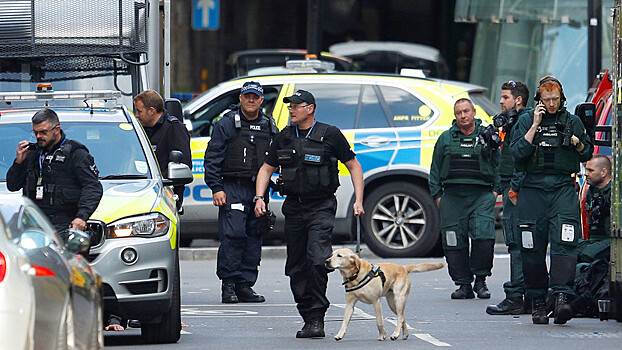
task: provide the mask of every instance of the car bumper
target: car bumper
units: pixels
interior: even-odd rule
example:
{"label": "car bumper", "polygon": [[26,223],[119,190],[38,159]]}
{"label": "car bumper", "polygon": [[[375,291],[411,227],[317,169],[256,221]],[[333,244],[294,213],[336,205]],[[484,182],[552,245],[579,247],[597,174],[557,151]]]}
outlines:
{"label": "car bumper", "polygon": [[[91,255],[95,257],[91,264],[95,271],[101,275],[104,286],[104,312],[122,316],[133,319],[150,319],[168,311],[171,305],[173,277],[176,255],[172,249],[169,237],[165,236],[150,238],[135,237],[129,238],[107,239],[102,246],[92,250]],[[125,249],[134,249],[138,255],[133,263],[125,263],[120,257]]]}

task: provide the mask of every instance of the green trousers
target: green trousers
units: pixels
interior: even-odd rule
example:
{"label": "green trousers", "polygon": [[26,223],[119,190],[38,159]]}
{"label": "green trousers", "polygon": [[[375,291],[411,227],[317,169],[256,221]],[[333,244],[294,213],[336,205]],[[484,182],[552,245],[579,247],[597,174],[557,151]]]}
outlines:
{"label": "green trousers", "polygon": [[[526,297],[531,298],[546,296],[549,286],[554,293],[563,293],[574,295],[573,285],[577,258],[576,248],[581,234],[579,207],[577,195],[573,186],[569,185],[551,191],[547,191],[539,188],[523,187],[520,192],[520,199],[517,204],[518,218],[517,222],[523,262],[523,271],[525,279]],[[550,271],[547,271],[546,256],[548,243],[550,242]]]}
{"label": "green trousers", "polygon": [[442,242],[450,276],[456,285],[469,284],[473,282],[473,276],[490,276],[493,262],[495,234],[494,225],[494,206],[496,199],[489,187],[473,185],[458,185],[445,188],[439,204],[441,223]]}
{"label": "green trousers", "polygon": [[515,299],[522,298],[525,293],[525,288],[520,243],[520,239],[517,234],[517,229],[516,225],[517,221],[517,207],[511,202],[508,194],[510,187],[503,187],[503,215],[502,219],[503,227],[503,231],[507,248],[510,255],[510,280],[503,284],[504,291],[507,299]]}

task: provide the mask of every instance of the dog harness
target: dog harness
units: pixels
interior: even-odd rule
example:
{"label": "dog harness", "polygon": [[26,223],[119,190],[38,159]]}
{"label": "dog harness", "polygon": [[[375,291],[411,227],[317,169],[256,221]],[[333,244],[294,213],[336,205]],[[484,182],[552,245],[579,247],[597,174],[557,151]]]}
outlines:
{"label": "dog harness", "polygon": [[[372,264],[372,268],[362,281],[358,284],[354,286],[350,287],[345,286],[345,292],[349,292],[357,290],[363,287],[371,281],[374,277],[380,277],[382,282],[383,288],[385,283],[386,279],[384,274],[378,265]],[[342,284],[344,286],[348,283],[354,281],[358,276],[358,271],[356,274],[346,279]]]}

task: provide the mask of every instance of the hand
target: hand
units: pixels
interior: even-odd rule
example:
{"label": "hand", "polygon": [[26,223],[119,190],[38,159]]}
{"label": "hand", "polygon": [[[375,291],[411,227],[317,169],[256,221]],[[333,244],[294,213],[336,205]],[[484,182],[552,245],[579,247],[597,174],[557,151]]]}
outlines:
{"label": "hand", "polygon": [[541,102],[536,105],[535,111],[534,109],[534,119],[532,125],[536,127],[540,125],[543,116],[546,111],[546,108],[542,102]]}
{"label": "hand", "polygon": [[226,195],[224,191],[219,191],[213,194],[213,204],[216,206],[222,206],[226,205]]}
{"label": "hand", "polygon": [[262,200],[264,199],[257,199],[255,203],[255,208],[254,210],[256,217],[260,217],[266,214],[266,206],[264,201]]}
{"label": "hand", "polygon": [[509,199],[511,203],[515,206],[516,206],[517,202],[517,198],[519,197],[510,197]]}
{"label": "hand", "polygon": [[493,193],[495,200],[495,202],[498,196],[498,193],[495,191],[491,192]]}
{"label": "hand", "polygon": [[440,197],[436,199],[436,203],[437,207],[440,207],[440,201],[441,197]]}
{"label": "hand", "polygon": [[26,156],[31,152],[28,148],[29,142],[25,140],[21,140],[18,144],[16,152],[16,160],[15,160],[17,164],[20,164],[25,160]]}
{"label": "hand", "polygon": [[355,216],[363,215],[365,214],[362,203],[358,202],[355,202],[353,206],[354,217]]}
{"label": "hand", "polygon": [[71,228],[73,228],[81,231],[85,231],[86,229],[86,222],[83,220],[79,218],[74,218],[69,226]]}
{"label": "hand", "polygon": [[576,147],[577,145],[580,141],[578,137],[574,135],[572,135],[570,139],[571,144]]}

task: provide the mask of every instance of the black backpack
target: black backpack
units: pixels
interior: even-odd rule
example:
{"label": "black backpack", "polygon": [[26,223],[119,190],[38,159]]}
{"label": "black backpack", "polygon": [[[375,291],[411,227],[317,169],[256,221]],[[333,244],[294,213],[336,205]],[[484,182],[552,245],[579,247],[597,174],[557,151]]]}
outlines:
{"label": "black backpack", "polygon": [[579,268],[579,270],[574,282],[574,286],[577,296],[571,303],[576,317],[598,317],[598,299],[605,299],[609,297],[609,265],[606,260],[598,259],[589,264],[582,264]]}

